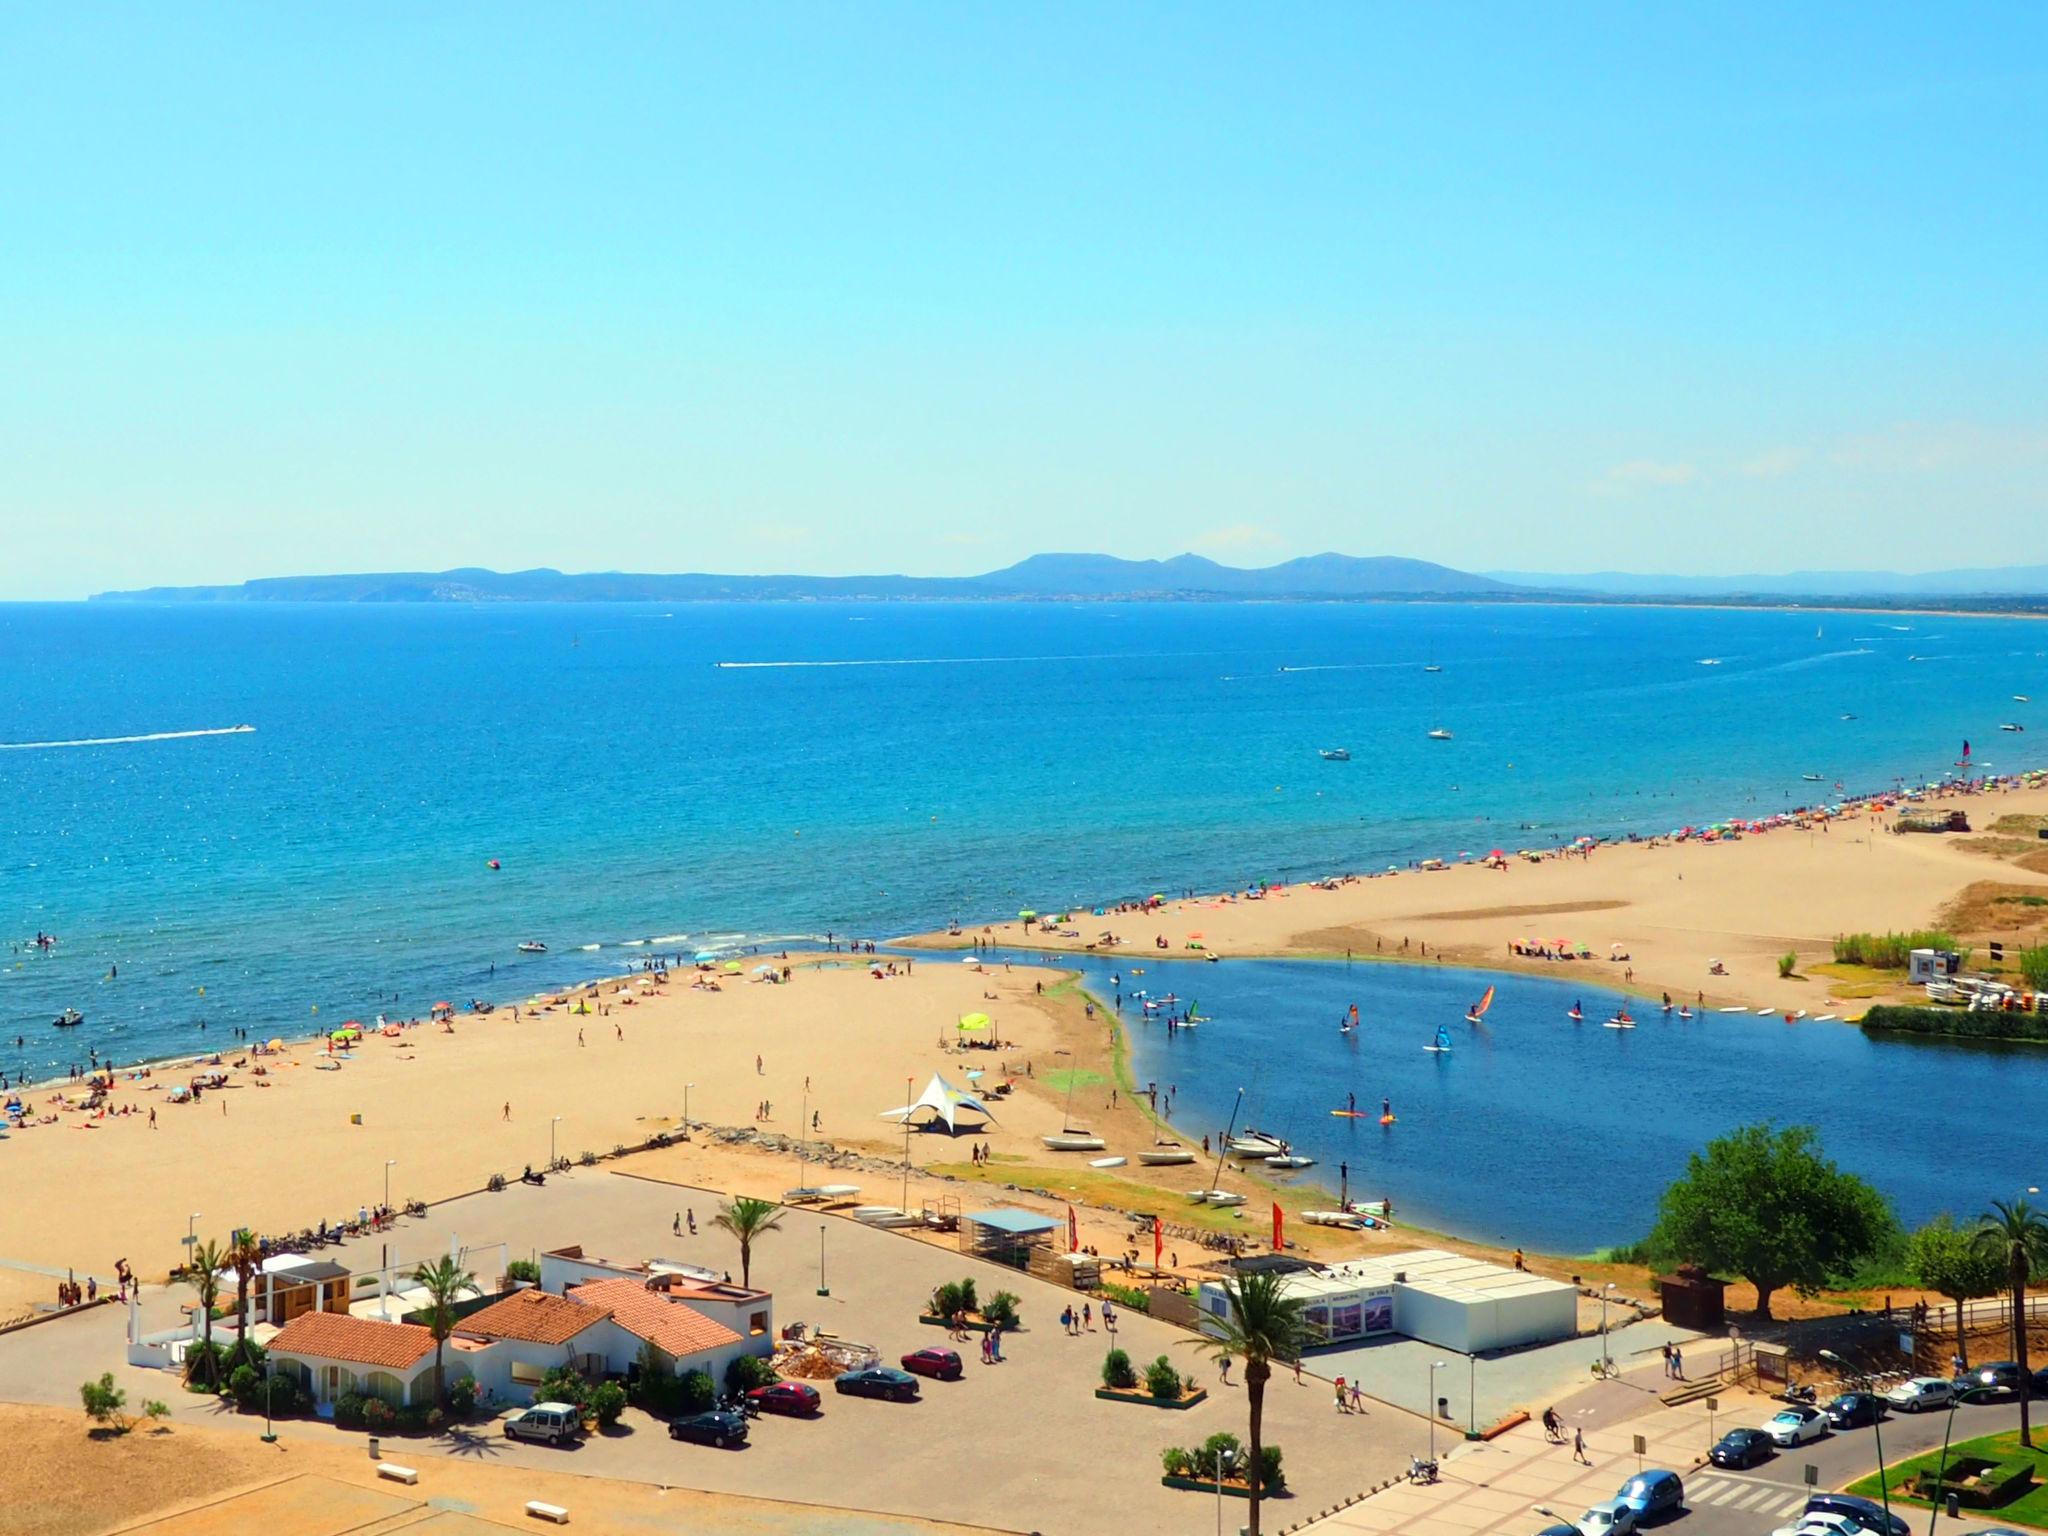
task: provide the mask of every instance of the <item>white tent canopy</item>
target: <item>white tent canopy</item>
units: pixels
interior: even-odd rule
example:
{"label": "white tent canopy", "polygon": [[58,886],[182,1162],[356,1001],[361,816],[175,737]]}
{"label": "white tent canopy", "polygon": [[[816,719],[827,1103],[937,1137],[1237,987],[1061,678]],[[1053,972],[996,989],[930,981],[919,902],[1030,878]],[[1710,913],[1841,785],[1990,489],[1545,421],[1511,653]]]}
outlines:
{"label": "white tent canopy", "polygon": [[949,1084],[939,1074],[934,1074],[920,1096],[908,1105],[882,1112],[879,1118],[906,1121],[920,1109],[928,1109],[946,1125],[949,1131],[958,1131],[956,1117],[959,1111],[965,1110],[992,1121],[996,1118],[988,1107],[979,1099]]}

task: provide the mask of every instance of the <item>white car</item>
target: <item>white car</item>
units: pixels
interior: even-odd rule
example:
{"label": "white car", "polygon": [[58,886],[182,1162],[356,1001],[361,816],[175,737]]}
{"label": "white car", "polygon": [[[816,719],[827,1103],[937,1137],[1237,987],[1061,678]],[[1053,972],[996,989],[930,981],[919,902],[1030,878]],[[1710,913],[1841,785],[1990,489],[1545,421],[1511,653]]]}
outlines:
{"label": "white car", "polygon": [[1636,1529],[1636,1514],[1631,1506],[1618,1499],[1591,1506],[1575,1523],[1582,1536],[1631,1536]]}
{"label": "white car", "polygon": [[1932,1377],[1919,1377],[1910,1379],[1891,1389],[1885,1395],[1886,1401],[1893,1407],[1902,1411],[1915,1412],[1947,1406],[1954,1396],[1954,1384],[1949,1379]]}
{"label": "white car", "polygon": [[1772,1532],[1772,1536],[1876,1536],[1871,1530],[1850,1516],[1827,1512],[1806,1513],[1794,1524],[1781,1527]]}
{"label": "white car", "polygon": [[1828,1431],[1827,1417],[1821,1409],[1809,1406],[1796,1406],[1783,1409],[1760,1427],[1772,1437],[1773,1443],[1781,1447],[1793,1447],[1823,1437]]}

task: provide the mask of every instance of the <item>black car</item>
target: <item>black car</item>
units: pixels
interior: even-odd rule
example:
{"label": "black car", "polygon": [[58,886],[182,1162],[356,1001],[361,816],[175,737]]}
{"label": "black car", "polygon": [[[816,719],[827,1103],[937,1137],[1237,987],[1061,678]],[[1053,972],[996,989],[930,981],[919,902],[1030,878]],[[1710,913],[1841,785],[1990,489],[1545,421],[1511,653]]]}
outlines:
{"label": "black car", "polygon": [[1742,1469],[1768,1459],[1776,1452],[1771,1436],[1767,1432],[1752,1428],[1738,1428],[1728,1432],[1710,1449],[1710,1461],[1717,1466]]}
{"label": "black car", "polygon": [[669,1434],[672,1439],[707,1444],[722,1448],[728,1445],[744,1445],[748,1438],[748,1428],[744,1415],[728,1410],[712,1410],[673,1419],[669,1425]]}
{"label": "black car", "polygon": [[1878,1423],[1887,1416],[1887,1407],[1883,1399],[1869,1392],[1853,1391],[1838,1396],[1826,1405],[1825,1411],[1830,1427],[1836,1430],[1852,1429]]}
{"label": "black car", "polygon": [[2017,1397],[2023,1377],[2021,1369],[2015,1361],[1989,1363],[1969,1368],[1955,1379],[1955,1389],[1958,1397],[1967,1402],[1976,1403],[2005,1400]]}
{"label": "black car", "polygon": [[917,1379],[903,1370],[880,1366],[845,1371],[835,1378],[835,1387],[838,1393],[888,1398],[903,1401],[915,1400],[920,1394]]}
{"label": "black car", "polygon": [[1808,1498],[1804,1514],[1829,1513],[1848,1516],[1875,1533],[1889,1530],[1892,1536],[1912,1536],[1906,1521],[1896,1514],[1887,1515],[1883,1507],[1876,1501],[1849,1494],[1835,1493],[1815,1493]]}

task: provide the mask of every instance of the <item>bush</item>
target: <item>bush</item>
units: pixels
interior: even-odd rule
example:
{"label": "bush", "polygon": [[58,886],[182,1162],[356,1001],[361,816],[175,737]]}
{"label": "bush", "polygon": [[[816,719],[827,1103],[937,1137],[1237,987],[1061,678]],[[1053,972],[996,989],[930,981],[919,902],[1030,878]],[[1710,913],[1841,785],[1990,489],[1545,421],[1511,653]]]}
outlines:
{"label": "bush", "polygon": [[1778,975],[1782,978],[1789,978],[1793,976],[1796,969],[1798,957],[1795,951],[1787,951],[1778,957],[1777,964]]}
{"label": "bush", "polygon": [[516,1259],[507,1263],[505,1271],[506,1278],[512,1281],[538,1285],[540,1278],[540,1268],[535,1261],[527,1259]]}
{"label": "bush", "polygon": [[536,1388],[536,1401],[562,1402],[574,1405],[580,1410],[587,1409],[591,1388],[589,1383],[576,1371],[565,1365],[550,1367]]}
{"label": "bush", "polygon": [[1162,1453],[1163,1469],[1166,1475],[1174,1477],[1187,1477],[1190,1471],[1190,1457],[1188,1451],[1180,1447],[1166,1447]]}
{"label": "bush", "polygon": [[605,1381],[592,1387],[587,1408],[600,1427],[609,1427],[617,1422],[627,1402],[627,1395],[624,1388],[616,1381]]}
{"label": "bush", "polygon": [[141,1405],[143,1416],[154,1422],[169,1417],[171,1410],[164,1401],[156,1399],[145,1399]]}
{"label": "bush", "polygon": [[[372,1402],[385,1409],[399,1434],[417,1435],[427,1431],[439,1411],[422,1405],[411,1405],[394,1410],[379,1400],[373,1398]],[[373,1414],[370,1428],[382,1428]]]}
{"label": "bush", "polygon": [[474,1376],[461,1376],[450,1383],[447,1390],[448,1408],[450,1414],[459,1420],[467,1419],[474,1413],[480,1389]]}
{"label": "bush", "polygon": [[379,1397],[366,1397],[362,1403],[363,1428],[375,1432],[388,1432],[399,1423],[399,1411]]}
{"label": "bush", "polygon": [[1150,1294],[1145,1291],[1105,1281],[1099,1286],[1103,1296],[1125,1310],[1144,1312],[1149,1312]]}
{"label": "bush", "polygon": [[1286,1488],[1285,1475],[1281,1467],[1282,1455],[1279,1444],[1262,1444],[1260,1457],[1261,1469],[1260,1486],[1263,1492],[1270,1494],[1284,1493]]}
{"label": "bush", "polygon": [[674,1383],[673,1399],[674,1411],[685,1414],[703,1412],[712,1407],[716,1398],[716,1386],[709,1374],[701,1369],[691,1369],[672,1379]]}
{"label": "bush", "polygon": [[241,1410],[248,1411],[254,1406],[260,1409],[263,1377],[261,1373],[251,1366],[245,1364],[236,1367],[228,1378],[227,1390]]}
{"label": "bush", "polygon": [[1217,1480],[1220,1457],[1227,1451],[1232,1459],[1232,1475],[1236,1474],[1243,1457],[1243,1443],[1235,1436],[1227,1432],[1219,1432],[1212,1435],[1198,1447],[1192,1448],[1189,1453],[1190,1475],[1209,1481]]}
{"label": "bush", "polygon": [[110,1425],[124,1432],[127,1427],[122,1415],[126,1400],[126,1391],[116,1386],[112,1373],[103,1373],[99,1380],[84,1382],[79,1389],[84,1412],[97,1424]]}
{"label": "bush", "polygon": [[734,1359],[728,1367],[725,1381],[726,1391],[733,1393],[743,1392],[758,1387],[772,1385],[781,1379],[767,1359],[752,1355],[743,1355]]}
{"label": "bush", "polygon": [[1879,969],[1904,969],[1914,948],[1957,951],[1958,947],[1954,934],[1936,930],[1879,933],[1859,933],[1838,935],[1833,942],[1834,959],[1838,963],[1861,965]]}
{"label": "bush", "polygon": [[1115,1389],[1131,1389],[1137,1385],[1137,1377],[1128,1353],[1121,1348],[1111,1348],[1105,1356],[1101,1369],[1101,1380],[1105,1387]]}
{"label": "bush", "polygon": [[974,1280],[970,1278],[941,1284],[933,1293],[931,1301],[932,1315],[950,1319],[981,1310]]}
{"label": "bush", "polygon": [[1974,1011],[1955,1008],[1879,1005],[1868,1010],[1860,1022],[1864,1029],[1939,1036],[2048,1042],[2048,1013],[2013,1010]]}
{"label": "bush", "polygon": [[1146,1389],[1154,1399],[1171,1402],[1178,1401],[1181,1395],[1181,1382],[1179,1374],[1163,1353],[1146,1368],[1145,1377]]}
{"label": "bush", "polygon": [[333,1422],[337,1428],[355,1430],[363,1429],[366,1424],[366,1404],[369,1400],[356,1393],[347,1393],[334,1402]]}
{"label": "bush", "polygon": [[2016,956],[2016,962],[2022,976],[2029,986],[2037,990],[2048,990],[2048,944],[2019,950]]}
{"label": "bush", "polygon": [[1013,1293],[1002,1290],[994,1293],[980,1309],[983,1317],[989,1322],[997,1325],[1006,1331],[1016,1330],[1021,1324],[1018,1309],[1020,1299]]}
{"label": "bush", "polygon": [[1986,1508],[2002,1505],[2018,1495],[2032,1481],[2035,1470],[2033,1460],[2025,1455],[2002,1463],[1986,1465],[1977,1459],[1967,1458],[1949,1462],[1946,1480],[1938,1480],[1931,1469],[1915,1479],[1918,1495],[1938,1505],[1954,1494],[1960,1505],[1973,1508]]}

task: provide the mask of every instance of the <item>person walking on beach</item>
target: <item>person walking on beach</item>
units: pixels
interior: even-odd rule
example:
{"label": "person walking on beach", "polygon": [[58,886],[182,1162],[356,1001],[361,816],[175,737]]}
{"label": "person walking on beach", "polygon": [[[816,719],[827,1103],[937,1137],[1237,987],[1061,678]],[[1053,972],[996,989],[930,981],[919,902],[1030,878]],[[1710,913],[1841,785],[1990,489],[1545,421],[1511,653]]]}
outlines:
{"label": "person walking on beach", "polygon": [[1350,1412],[1362,1414],[1364,1411],[1363,1396],[1361,1386],[1354,1377],[1350,1385]]}
{"label": "person walking on beach", "polygon": [[510,1108],[509,1101],[506,1101],[503,1107],[502,1116],[503,1120],[509,1122],[510,1118]]}
{"label": "person walking on beach", "polygon": [[1575,1426],[1573,1432],[1573,1457],[1576,1462],[1591,1466],[1590,1459],[1586,1452],[1582,1428]]}
{"label": "person walking on beach", "polygon": [[1094,1331],[1092,1304],[1084,1302],[1081,1315],[1084,1331]]}
{"label": "person walking on beach", "polygon": [[1681,1381],[1685,1380],[1683,1369],[1682,1349],[1674,1343],[1671,1350],[1671,1368],[1673,1377]]}
{"label": "person walking on beach", "polygon": [[1335,1380],[1334,1386],[1335,1394],[1335,1406],[1338,1412],[1348,1412],[1347,1393],[1347,1386],[1345,1376],[1339,1375]]}
{"label": "person walking on beach", "polygon": [[672,1224],[672,1235],[681,1236],[681,1213],[677,1211]]}
{"label": "person walking on beach", "polygon": [[1219,1357],[1219,1376],[1222,1384],[1226,1386],[1230,1385],[1230,1376],[1231,1358],[1226,1354]]}

